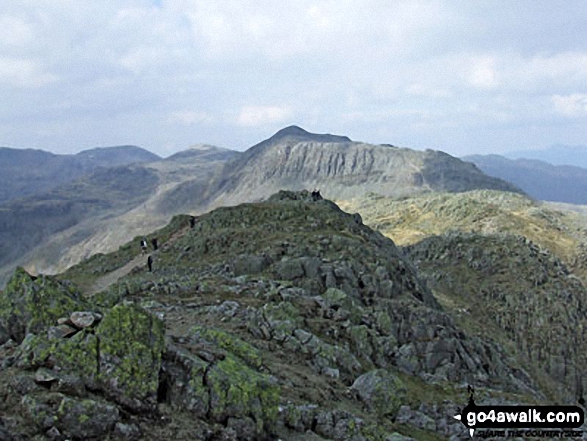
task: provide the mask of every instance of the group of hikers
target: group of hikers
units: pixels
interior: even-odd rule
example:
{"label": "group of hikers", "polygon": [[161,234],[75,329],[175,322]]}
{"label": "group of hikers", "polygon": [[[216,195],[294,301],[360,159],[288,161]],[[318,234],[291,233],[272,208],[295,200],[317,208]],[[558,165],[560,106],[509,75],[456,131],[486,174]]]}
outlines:
{"label": "group of hikers", "polygon": [[[143,256],[148,254],[148,244],[147,237],[143,237],[140,243],[141,248],[141,252]],[[152,272],[153,268],[153,257],[149,253],[147,260],[147,267],[149,272]],[[153,251],[157,251],[159,246],[158,242],[158,238],[155,237],[150,240],[151,246],[152,244]],[[190,228],[194,229],[197,219],[195,216],[190,216],[189,220],[190,224]]]}
{"label": "group of hikers", "polygon": [[[148,245],[147,238],[145,237],[140,241],[142,255],[146,255],[148,252]],[[152,272],[153,260],[153,259],[152,255],[149,255],[147,259],[147,264],[149,272]],[[150,242],[153,248],[153,252],[158,250],[158,239],[156,238],[152,238]]]}
{"label": "group of hikers", "polygon": [[[140,243],[142,255],[147,255],[148,251],[148,242],[146,237],[143,237]],[[311,197],[313,201],[323,200],[319,189],[315,189],[311,191]],[[149,272],[152,272],[153,268],[153,259],[152,255],[148,255],[147,262],[147,267]],[[189,218],[190,228],[192,229],[196,227],[197,217],[191,215]],[[158,250],[158,240],[156,237],[151,239],[151,244],[154,252]]]}
{"label": "group of hikers", "polygon": [[322,199],[322,197],[320,193],[320,190],[315,189],[311,192],[311,196],[313,201],[317,201]]}

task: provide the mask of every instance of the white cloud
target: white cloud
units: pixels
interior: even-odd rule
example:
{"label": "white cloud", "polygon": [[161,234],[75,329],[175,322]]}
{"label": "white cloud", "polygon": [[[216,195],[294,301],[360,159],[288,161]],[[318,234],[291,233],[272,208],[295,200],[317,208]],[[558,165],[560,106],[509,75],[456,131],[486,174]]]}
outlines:
{"label": "white cloud", "polygon": [[556,112],[566,116],[572,117],[587,116],[587,94],[573,94],[567,96],[555,95],[551,97],[554,107]]}
{"label": "white cloud", "polygon": [[419,96],[427,98],[447,98],[452,95],[450,91],[446,89],[433,87],[433,86],[421,83],[414,83],[407,86],[406,93],[409,95]]}
{"label": "white cloud", "polygon": [[0,15],[0,47],[8,48],[19,47],[32,42],[34,35],[31,25],[21,18],[9,15]]}
{"label": "white cloud", "polygon": [[292,115],[291,109],[287,107],[273,106],[244,106],[241,110],[236,119],[236,123],[241,126],[250,127],[255,127],[273,123],[283,122]]}
{"label": "white cloud", "polygon": [[175,111],[170,114],[167,120],[170,124],[179,123],[183,125],[188,126],[199,124],[208,124],[214,121],[213,117],[209,114],[205,112],[197,111],[183,110],[181,111]]}
{"label": "white cloud", "polygon": [[8,84],[14,87],[25,88],[38,88],[58,80],[56,75],[46,72],[40,64],[40,63],[34,60],[13,58],[0,58],[0,83]]}
{"label": "white cloud", "polygon": [[470,84],[475,87],[482,89],[493,89],[497,87],[498,83],[496,69],[496,61],[494,57],[486,56],[475,58],[474,57],[468,78]]}

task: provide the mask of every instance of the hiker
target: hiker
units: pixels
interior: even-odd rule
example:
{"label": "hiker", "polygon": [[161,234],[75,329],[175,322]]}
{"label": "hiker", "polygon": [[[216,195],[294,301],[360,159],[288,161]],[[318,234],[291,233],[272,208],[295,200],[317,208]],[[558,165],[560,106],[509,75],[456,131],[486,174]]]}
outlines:
{"label": "hiker", "polygon": [[317,201],[322,199],[321,194],[320,196],[320,191],[315,189],[316,190],[313,190],[311,194],[312,198],[313,201]]}
{"label": "hiker", "polygon": [[146,238],[143,238],[143,240],[141,240],[141,250],[143,255],[147,254],[147,242]]}
{"label": "hiker", "polygon": [[194,216],[190,216],[190,227],[193,229],[195,226],[196,218]]}
{"label": "hiker", "polygon": [[158,240],[157,238],[153,238],[151,241],[152,247],[153,245],[153,249],[155,252],[158,248]]}
{"label": "hiker", "polygon": [[149,272],[152,272],[152,269],[153,259],[151,255],[150,254],[147,260],[147,263]]}

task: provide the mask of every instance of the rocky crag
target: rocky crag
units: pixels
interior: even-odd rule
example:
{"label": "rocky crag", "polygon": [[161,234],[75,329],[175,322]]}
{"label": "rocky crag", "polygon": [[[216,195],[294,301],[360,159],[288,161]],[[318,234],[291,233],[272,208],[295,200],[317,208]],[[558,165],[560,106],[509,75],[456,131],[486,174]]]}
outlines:
{"label": "rocky crag", "polygon": [[477,189],[491,189],[516,192],[522,192],[517,187],[505,181],[485,175],[473,164],[462,161],[443,152],[430,150],[420,151],[388,145],[376,145],[353,141],[344,136],[310,133],[296,126],[290,126],[279,131],[270,138],[254,146],[225,164],[222,172],[211,186],[206,207],[224,206],[264,199],[281,189],[300,190],[307,188],[319,188],[328,199],[347,199],[373,192],[386,196],[398,197],[437,191],[459,192]]}
{"label": "rocky crag", "polygon": [[[505,403],[540,403],[553,398],[559,390],[542,378],[563,373],[562,389],[574,385],[565,373],[570,367],[555,361],[570,354],[539,352],[535,341],[527,338],[528,359],[542,362],[535,370],[527,370],[516,347],[453,318],[450,310],[442,306],[401,250],[388,238],[364,225],[360,216],[345,213],[330,201],[313,198],[308,192],[280,192],[264,202],[217,209],[197,219],[191,229],[189,216],[176,216],[168,226],[147,238],[158,237],[161,247],[152,253],[153,272],[141,265],[94,295],[88,296],[91,287],[134,260],[139,252],[138,238],[111,254],[94,256],[59,276],[34,278],[19,268],[0,297],[0,439],[52,439],[351,440],[355,441],[469,439],[464,426],[452,418],[467,402],[467,385],[475,387],[479,401]],[[433,269],[425,266],[428,247],[408,249],[428,280],[434,280]],[[547,271],[565,273],[561,265],[544,264]],[[500,303],[500,294],[487,287],[489,297]],[[512,320],[505,311],[500,318],[504,327]],[[563,291],[572,282],[560,276]],[[584,308],[578,299],[568,307]],[[452,254],[438,247],[439,257]],[[507,335],[515,340],[517,330]]]}

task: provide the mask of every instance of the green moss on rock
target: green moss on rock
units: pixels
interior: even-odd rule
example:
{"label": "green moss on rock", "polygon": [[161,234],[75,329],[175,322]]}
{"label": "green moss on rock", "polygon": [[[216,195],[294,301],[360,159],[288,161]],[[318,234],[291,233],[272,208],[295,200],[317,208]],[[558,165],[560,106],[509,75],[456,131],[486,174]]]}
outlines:
{"label": "green moss on rock", "polygon": [[15,271],[6,288],[0,295],[0,321],[14,340],[21,342],[28,333],[37,333],[50,326],[55,325],[58,318],[65,316],[74,311],[87,309],[87,303],[82,300],[74,287],[67,283],[58,281],[54,278],[49,276],[32,277],[23,269],[19,267]]}
{"label": "green moss on rock", "polygon": [[88,399],[80,400],[71,398],[58,393],[50,393],[39,397],[27,396],[23,397],[22,404],[26,416],[39,430],[43,432],[52,427],[56,427],[63,435],[76,439],[102,439],[110,433],[119,418],[119,411],[115,406]]}
{"label": "green moss on rock", "polygon": [[373,411],[381,417],[395,417],[406,397],[406,389],[401,380],[392,373],[384,369],[378,369],[369,372],[357,378],[351,388],[356,391],[360,399]]}
{"label": "green moss on rock", "polygon": [[262,364],[261,352],[245,341],[222,330],[210,328],[205,328],[201,326],[194,326],[191,331],[196,336],[214,344],[240,358],[250,366],[254,368],[259,368]]}
{"label": "green moss on rock", "polygon": [[161,362],[161,356],[164,346],[164,326],[163,322],[135,305],[125,304],[118,304],[108,312],[96,330],[96,335],[99,340],[99,379],[105,386],[108,391],[115,394],[115,398],[121,403],[138,409],[151,408],[155,405]]}
{"label": "green moss on rock", "polygon": [[215,420],[222,421],[229,417],[236,417],[249,416],[254,420],[259,433],[270,430],[277,418],[280,393],[279,387],[271,377],[253,370],[233,356],[228,355],[225,359],[214,365],[209,371],[206,377],[206,383],[210,391],[210,414]]}

